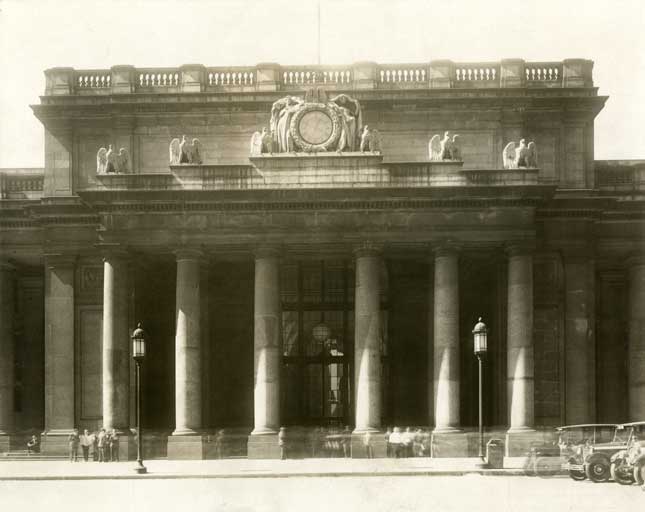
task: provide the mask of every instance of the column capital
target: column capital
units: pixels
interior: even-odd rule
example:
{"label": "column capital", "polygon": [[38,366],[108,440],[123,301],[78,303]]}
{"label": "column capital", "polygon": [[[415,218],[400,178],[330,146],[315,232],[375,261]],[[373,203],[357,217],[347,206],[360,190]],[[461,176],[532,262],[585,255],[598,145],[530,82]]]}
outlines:
{"label": "column capital", "polygon": [[177,261],[184,260],[201,260],[205,259],[205,255],[204,251],[200,248],[196,247],[183,247],[175,250],[174,252]]}
{"label": "column capital", "polygon": [[645,251],[635,251],[626,258],[625,263],[629,269],[630,268],[645,265]]}
{"label": "column capital", "polygon": [[45,265],[50,268],[62,267],[69,266],[74,266],[76,262],[77,258],[77,254],[53,253],[45,253],[44,256],[45,261]]}
{"label": "column capital", "polygon": [[276,258],[281,258],[283,252],[281,247],[277,245],[260,245],[254,248],[253,252],[255,259]]}
{"label": "column capital", "polygon": [[505,244],[504,248],[507,255],[509,257],[525,255],[532,255],[535,251],[535,240],[519,240],[517,241],[510,241]]}
{"label": "column capital", "polygon": [[458,255],[462,248],[461,244],[457,242],[448,240],[443,240],[445,241],[440,241],[431,245],[430,248],[431,251],[435,257],[440,256],[449,256],[453,255],[458,256]]}
{"label": "column capital", "polygon": [[383,245],[372,241],[363,241],[358,243],[353,246],[353,251],[355,258],[363,257],[368,256],[381,256],[383,249]]}
{"label": "column capital", "polygon": [[130,253],[127,247],[121,244],[117,243],[99,243],[94,246],[100,251],[104,261],[107,259],[118,258],[127,259],[130,257]]}

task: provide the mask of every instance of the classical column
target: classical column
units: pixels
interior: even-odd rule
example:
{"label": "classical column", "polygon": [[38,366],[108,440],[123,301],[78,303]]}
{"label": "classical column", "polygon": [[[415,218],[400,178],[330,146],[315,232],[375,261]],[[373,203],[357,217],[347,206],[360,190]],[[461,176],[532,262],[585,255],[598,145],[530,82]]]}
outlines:
{"label": "classical column", "polygon": [[380,253],[377,248],[365,243],[355,251],[355,409],[355,433],[378,430],[381,425],[381,341],[382,335],[380,298],[381,292],[380,271],[382,262]]}
{"label": "classical column", "polygon": [[583,254],[577,253],[566,253],[564,266],[565,280],[565,315],[566,393],[565,398],[566,410],[565,423],[570,424],[589,423],[595,421],[595,338],[594,334],[595,312],[595,268],[593,260]]}
{"label": "classical column", "polygon": [[434,291],[433,376],[433,388],[435,419],[435,427],[434,431],[438,433],[459,431],[460,422],[460,393],[459,370],[459,272],[458,253],[455,247],[446,245],[435,249],[434,268]]}
{"label": "classical column", "polygon": [[202,254],[199,250],[183,249],[176,252],[177,267],[176,290],[176,329],[175,352],[175,394],[176,426],[173,435],[187,435],[197,433],[202,427],[202,411],[201,394],[202,390],[201,375],[201,360],[200,279]]}
{"label": "classical column", "polygon": [[14,267],[6,262],[0,260],[0,451],[8,450],[8,446],[2,441],[2,437],[11,434],[14,428],[14,304],[15,300],[14,293]]}
{"label": "classical column", "polygon": [[534,363],[533,340],[533,262],[531,248],[523,245],[513,245],[508,248],[508,261],[507,352],[508,406],[510,424],[509,433],[529,431],[533,430],[534,414]]}
{"label": "classical column", "polygon": [[645,257],[641,255],[628,260],[629,270],[629,332],[628,355],[628,384],[629,406],[629,421],[639,421],[645,419]]}
{"label": "classical column", "polygon": [[[75,368],[74,364],[75,358],[75,311],[74,298],[75,256],[47,255],[45,267],[45,432],[47,439],[43,441],[43,450],[52,452],[67,451],[66,437],[75,426]],[[62,437],[55,439],[57,435]]]}
{"label": "classical column", "polygon": [[254,323],[254,426],[253,435],[276,433],[280,426],[280,387],[281,339],[282,329],[279,274],[279,254],[277,250],[270,248],[262,248],[256,252],[255,259]]}
{"label": "classical column", "polygon": [[124,432],[129,426],[129,403],[130,345],[128,318],[129,300],[128,277],[128,261],[125,253],[109,250],[104,256],[103,293],[103,327],[102,356],[103,426],[107,430],[115,428]]}

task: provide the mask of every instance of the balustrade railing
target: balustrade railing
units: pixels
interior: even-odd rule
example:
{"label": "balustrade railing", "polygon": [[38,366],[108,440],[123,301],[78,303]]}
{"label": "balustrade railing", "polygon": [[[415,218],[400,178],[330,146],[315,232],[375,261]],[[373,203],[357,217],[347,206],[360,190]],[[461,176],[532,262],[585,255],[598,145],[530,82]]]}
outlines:
{"label": "balustrade railing", "polygon": [[293,68],[283,68],[281,74],[282,84],[287,87],[302,86],[317,84],[332,84],[349,85],[352,81],[352,72],[348,69],[337,69],[317,68],[303,67]]}
{"label": "balustrade railing", "polygon": [[500,65],[496,63],[466,63],[464,64],[455,64],[454,72],[453,87],[470,87],[485,86],[494,87],[499,86],[500,69]]}
{"label": "balustrade railing", "polygon": [[42,195],[44,182],[44,174],[42,170],[36,169],[17,169],[16,171],[10,172],[0,172],[0,198],[5,199],[26,199],[37,198]]}
{"label": "balustrade railing", "polygon": [[251,87],[255,85],[255,77],[256,69],[251,67],[244,68],[207,68],[206,79],[209,87],[244,86]]}
{"label": "balustrade railing", "polygon": [[518,59],[498,62],[474,62],[432,61],[428,63],[379,64],[369,62],[343,66],[281,66],[277,64],[264,64],[248,67],[207,67],[193,64],[175,68],[135,68],[131,66],[116,66],[108,70],[74,70],[70,68],[54,68],[46,71],[47,82],[46,95],[97,94],[140,92],[250,91],[254,90],[269,91],[304,89],[315,84],[345,89],[474,88],[519,87],[543,88],[566,87],[592,87],[592,61],[571,59],[560,62],[528,62]]}

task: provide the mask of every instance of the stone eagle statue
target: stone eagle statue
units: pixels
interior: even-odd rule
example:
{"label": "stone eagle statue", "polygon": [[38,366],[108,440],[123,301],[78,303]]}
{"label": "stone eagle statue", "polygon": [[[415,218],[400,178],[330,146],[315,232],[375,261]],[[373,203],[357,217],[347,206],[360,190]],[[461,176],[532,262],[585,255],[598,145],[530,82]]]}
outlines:
{"label": "stone eagle statue", "polygon": [[381,139],[378,130],[372,129],[366,124],[361,135],[360,147],[360,151],[363,152],[367,151],[374,152],[380,152],[381,148]]}
{"label": "stone eagle statue", "polygon": [[261,132],[259,131],[254,132],[251,139],[250,156],[260,156],[261,154],[272,153],[273,137],[267,132],[266,127],[263,127]]}
{"label": "stone eagle statue", "polygon": [[97,165],[96,174],[116,173],[126,173],[130,172],[130,161],[128,151],[124,148],[120,148],[118,155],[111,144],[108,148],[102,147],[97,152]]}
{"label": "stone eagle statue", "polygon": [[461,161],[461,156],[460,139],[458,135],[451,136],[451,132],[447,131],[444,134],[443,138],[437,134],[430,139],[428,146],[428,154],[430,161],[443,161],[448,160]]}
{"label": "stone eagle statue", "polygon": [[532,140],[527,146],[525,139],[521,139],[518,144],[512,141],[505,146],[502,154],[503,166],[506,169],[529,168],[537,168],[538,166],[537,149],[535,144]]}
{"label": "stone eagle statue", "polygon": [[169,161],[170,165],[190,164],[195,164],[199,165],[203,164],[203,158],[204,156],[203,147],[199,139],[193,138],[191,143],[184,134],[181,141],[177,138],[172,139],[169,146]]}

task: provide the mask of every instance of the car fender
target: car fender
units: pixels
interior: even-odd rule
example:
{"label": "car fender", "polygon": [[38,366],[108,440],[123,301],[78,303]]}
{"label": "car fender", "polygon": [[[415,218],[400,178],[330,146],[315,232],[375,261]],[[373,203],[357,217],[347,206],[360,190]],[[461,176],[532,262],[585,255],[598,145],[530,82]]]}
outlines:
{"label": "car fender", "polygon": [[609,457],[605,454],[596,452],[591,454],[587,456],[585,460],[585,464],[589,464],[593,462],[602,462],[608,465],[606,466],[610,466],[610,461]]}

